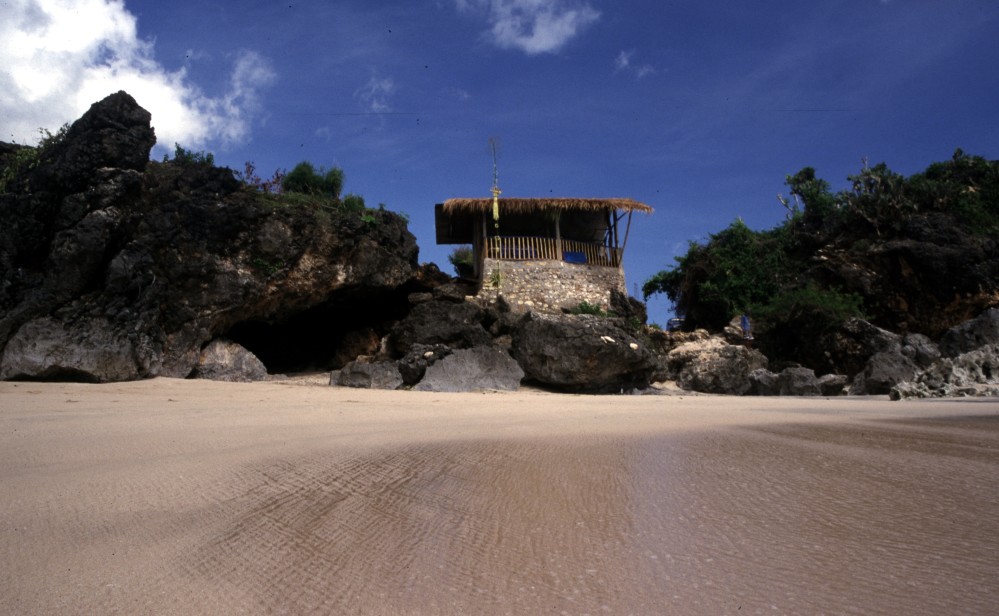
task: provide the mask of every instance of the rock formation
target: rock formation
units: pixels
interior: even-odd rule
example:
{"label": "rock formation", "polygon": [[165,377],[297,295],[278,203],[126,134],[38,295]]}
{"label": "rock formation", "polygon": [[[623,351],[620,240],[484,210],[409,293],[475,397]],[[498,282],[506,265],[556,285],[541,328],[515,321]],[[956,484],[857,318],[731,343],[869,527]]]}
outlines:
{"label": "rock formation", "polygon": [[759,352],[746,346],[729,344],[721,336],[703,337],[681,343],[666,353],[667,378],[678,382],[683,389],[707,393],[735,395],[746,395],[752,391],[750,376],[754,371],[766,368],[768,364],[767,358]]}
{"label": "rock formation", "polygon": [[[737,395],[839,395],[845,392],[894,396],[996,395],[999,390],[999,307],[944,333],[939,327],[995,303],[996,241],[932,225],[932,215],[907,220],[907,228],[862,250],[832,244],[823,249],[812,274],[870,298],[875,322],[899,322],[900,335],[855,318],[821,340],[791,341],[815,361],[770,372],[768,359],[733,327],[718,334],[662,332],[644,328],[645,306],[619,293],[612,297],[613,317],[511,313],[501,297],[489,306],[466,300],[475,291],[440,273],[435,265],[417,267],[418,248],[402,217],[383,210],[348,211],[331,203],[292,203],[241,185],[230,172],[197,159],[149,162],[155,139],[148,113],[121,91],[97,103],[75,123],[36,149],[0,144],[0,379],[36,379],[105,382],[164,376],[259,381],[270,373],[311,369],[332,370],[331,385],[447,391],[516,388],[522,380],[561,391],[604,393],[647,388],[651,382],[672,380],[688,391]],[[942,335],[938,345],[918,331]]]}
{"label": "rock formation", "polygon": [[645,388],[649,385],[657,365],[648,343],[631,332],[622,320],[585,315],[551,315],[528,313],[513,328],[511,353],[523,369],[527,379],[542,385],[566,391],[598,393],[616,393],[624,390]]}
{"label": "rock formation", "polygon": [[215,339],[201,352],[198,363],[190,376],[196,378],[232,382],[251,382],[265,380],[268,376],[266,367],[257,357],[240,345],[231,341],[223,339]]}
{"label": "rock formation", "polygon": [[468,349],[460,349],[428,366],[424,376],[413,389],[419,391],[447,391],[456,392],[486,390],[511,391],[518,390],[525,373],[507,351],[496,346],[480,346]]}
{"label": "rock formation", "polygon": [[[404,300],[416,275],[418,248],[403,219],[389,212],[369,209],[364,215],[321,206],[285,205],[240,185],[229,170],[198,163],[148,162],[154,136],[149,114],[127,94],[121,91],[97,103],[54,143],[40,150],[36,164],[19,171],[0,196],[0,377],[113,381],[162,376],[187,377],[198,365],[203,347],[215,338],[226,337],[254,352],[272,371],[328,366],[341,340],[352,331],[382,328],[405,313]],[[15,150],[7,146],[1,165],[7,166]]]}
{"label": "rock formation", "polygon": [[943,335],[939,346],[943,356],[938,358],[911,378],[896,384],[890,389],[889,396],[895,400],[914,397],[972,396],[999,396],[999,309],[992,308],[973,319],[950,329]]}

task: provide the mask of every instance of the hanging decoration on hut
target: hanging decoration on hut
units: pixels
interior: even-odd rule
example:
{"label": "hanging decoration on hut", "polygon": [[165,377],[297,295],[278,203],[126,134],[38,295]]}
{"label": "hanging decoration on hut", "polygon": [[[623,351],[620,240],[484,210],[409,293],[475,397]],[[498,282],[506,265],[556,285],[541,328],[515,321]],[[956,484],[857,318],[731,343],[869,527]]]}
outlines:
{"label": "hanging decoration on hut", "polygon": [[489,143],[492,154],[493,162],[493,185],[491,190],[493,197],[493,217],[495,228],[498,235],[499,225],[499,205],[498,198],[501,193],[498,183],[497,146],[497,139],[491,136]]}

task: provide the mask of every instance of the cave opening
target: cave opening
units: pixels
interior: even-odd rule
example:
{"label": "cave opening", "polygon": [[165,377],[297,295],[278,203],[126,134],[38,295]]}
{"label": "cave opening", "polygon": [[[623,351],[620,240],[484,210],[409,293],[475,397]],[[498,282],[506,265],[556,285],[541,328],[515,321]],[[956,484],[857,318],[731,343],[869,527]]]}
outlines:
{"label": "cave opening", "polygon": [[221,335],[244,347],[258,357],[265,366],[269,374],[283,374],[328,371],[338,369],[361,354],[376,352],[381,338],[386,334],[393,323],[403,318],[409,308],[405,292],[396,290],[378,293],[369,292],[342,292],[320,305],[272,321],[254,320],[239,322]]}

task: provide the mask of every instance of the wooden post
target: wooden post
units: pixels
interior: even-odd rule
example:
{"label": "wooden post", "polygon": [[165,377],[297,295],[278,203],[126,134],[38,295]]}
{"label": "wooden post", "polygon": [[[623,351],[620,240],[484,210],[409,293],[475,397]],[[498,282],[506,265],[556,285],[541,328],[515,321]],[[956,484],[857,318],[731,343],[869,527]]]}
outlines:
{"label": "wooden post", "polygon": [[555,244],[556,254],[556,260],[561,261],[564,259],[560,229],[560,212],[556,209],[554,218],[555,224],[555,230],[556,240]]}
{"label": "wooden post", "polygon": [[616,264],[620,267],[623,262],[623,257],[624,251],[626,247],[628,238],[630,231],[630,226],[633,212],[629,210],[628,215],[628,219],[623,243],[621,247],[619,255],[621,255],[615,259],[619,262]]}

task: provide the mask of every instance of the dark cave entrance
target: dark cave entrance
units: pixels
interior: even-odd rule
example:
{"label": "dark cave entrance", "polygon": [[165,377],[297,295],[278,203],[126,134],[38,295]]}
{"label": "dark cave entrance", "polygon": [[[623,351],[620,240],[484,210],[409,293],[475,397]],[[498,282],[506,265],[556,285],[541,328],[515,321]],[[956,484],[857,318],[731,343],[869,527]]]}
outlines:
{"label": "dark cave entrance", "polygon": [[327,371],[338,369],[357,356],[372,351],[394,322],[403,318],[408,310],[407,293],[401,290],[381,292],[342,292],[321,305],[271,321],[252,320],[238,323],[220,336],[240,344],[259,358],[271,374],[280,374]]}

